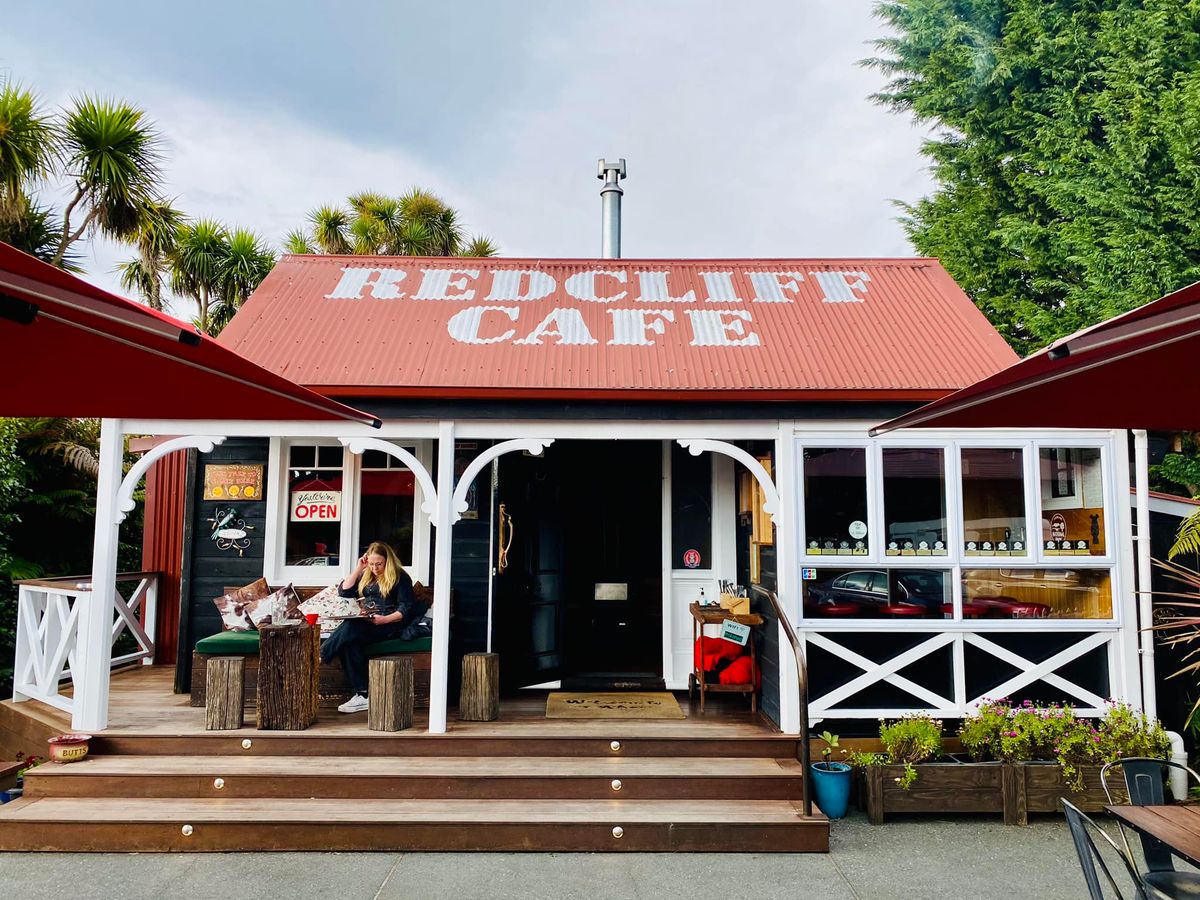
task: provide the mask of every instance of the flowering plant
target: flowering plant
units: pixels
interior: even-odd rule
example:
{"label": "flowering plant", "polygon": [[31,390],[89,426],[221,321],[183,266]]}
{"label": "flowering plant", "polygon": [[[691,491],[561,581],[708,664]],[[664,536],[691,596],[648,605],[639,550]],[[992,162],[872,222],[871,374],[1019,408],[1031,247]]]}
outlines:
{"label": "flowering plant", "polygon": [[1151,720],[1125,703],[1111,703],[1104,717],[1098,722],[1078,717],[1069,706],[1039,706],[1027,700],[1017,707],[1003,699],[983,703],[976,714],[964,719],[959,734],[963,746],[975,760],[1054,760],[1059,763],[1071,788],[1077,792],[1085,789],[1081,766],[1102,764],[1133,756],[1168,757],[1170,741],[1160,723]]}
{"label": "flowering plant", "polygon": [[19,765],[16,776],[19,779],[23,777],[26,771],[35,767],[46,760],[46,757],[19,752],[15,758]]}

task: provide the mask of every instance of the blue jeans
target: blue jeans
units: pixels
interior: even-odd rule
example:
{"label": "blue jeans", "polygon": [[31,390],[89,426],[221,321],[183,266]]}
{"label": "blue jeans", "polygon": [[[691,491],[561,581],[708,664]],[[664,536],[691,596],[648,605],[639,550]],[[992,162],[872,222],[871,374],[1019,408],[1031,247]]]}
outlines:
{"label": "blue jeans", "polygon": [[364,696],[368,695],[368,662],[367,649],[370,645],[398,637],[408,624],[405,620],[375,626],[367,619],[348,619],[321,646],[321,660],[329,664],[335,657],[340,660],[347,679],[353,692]]}

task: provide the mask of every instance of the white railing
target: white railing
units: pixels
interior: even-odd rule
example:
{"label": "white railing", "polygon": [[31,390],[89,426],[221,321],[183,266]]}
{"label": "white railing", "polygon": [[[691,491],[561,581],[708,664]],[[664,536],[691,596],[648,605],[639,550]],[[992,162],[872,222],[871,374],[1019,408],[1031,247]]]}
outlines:
{"label": "white railing", "polygon": [[[71,681],[76,654],[78,622],[81,609],[91,596],[91,578],[84,576],[19,581],[18,609],[13,694],[14,701],[38,700],[70,713],[73,706],[72,694],[62,692],[64,682]],[[110,666],[115,667],[138,661],[148,665],[154,663],[158,573],[119,573],[114,600],[114,617],[111,632],[114,648],[122,634],[129,633],[138,648],[112,657]],[[135,584],[127,600],[118,588],[123,584]]]}

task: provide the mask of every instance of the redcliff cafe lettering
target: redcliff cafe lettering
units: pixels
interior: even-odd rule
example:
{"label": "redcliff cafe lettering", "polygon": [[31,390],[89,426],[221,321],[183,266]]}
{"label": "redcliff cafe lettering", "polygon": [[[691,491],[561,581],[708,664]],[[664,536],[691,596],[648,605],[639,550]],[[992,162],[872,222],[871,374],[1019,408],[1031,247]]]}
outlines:
{"label": "redcliff cafe lettering", "polygon": [[[1100,712],[1107,697],[1136,698],[1140,689],[1136,604],[1127,533],[1129,480],[1124,433],[1104,431],[905,431],[872,438],[871,426],[1007,368],[1017,357],[934,259],[680,260],[476,260],[286,255],[220,335],[222,344],[282,376],[379,416],[382,428],[258,423],[250,433],[228,422],[226,443],[197,462],[263,467],[262,501],[238,503],[238,514],[260,524],[243,558],[214,558],[206,545],[191,556],[186,636],[178,681],[188,684],[190,660],[222,627],[212,604],[213,589],[254,580],[320,590],[343,578],[371,541],[388,541],[414,580],[434,590],[430,729],[444,729],[449,678],[469,652],[497,652],[505,689],[613,684],[687,690],[696,659],[692,604],[742,584],[764,622],[753,635],[761,672],[760,709],[786,731],[797,728],[799,687],[764,591],[776,591],[808,652],[812,716],[865,722],[918,710],[956,718],[983,696],[1023,696],[1052,684],[1054,698]],[[214,502],[196,502],[192,533],[205,536]],[[161,434],[179,434],[178,423],[161,423]]]}
{"label": "redcliff cafe lettering", "polygon": [[[649,346],[655,344],[654,335],[666,335],[671,329],[684,326],[690,347],[758,347],[763,339],[755,329],[751,304],[794,304],[800,284],[810,277],[819,285],[822,303],[852,303],[865,301],[870,277],[865,271],[745,271],[754,293],[748,298],[739,296],[731,271],[701,271],[696,273],[704,288],[682,291],[671,284],[671,271],[635,271],[619,268],[582,271],[564,278],[561,289],[553,275],[541,270],[420,269],[420,282],[410,294],[405,288],[411,272],[400,268],[344,267],[338,285],[324,297],[329,300],[438,301],[471,305],[452,314],[445,325],[449,336],[459,343],[480,345],[502,343],[540,346],[545,339],[563,345]],[[523,315],[524,306],[553,297],[604,306],[608,321],[604,334],[596,335],[577,306],[558,306]]]}

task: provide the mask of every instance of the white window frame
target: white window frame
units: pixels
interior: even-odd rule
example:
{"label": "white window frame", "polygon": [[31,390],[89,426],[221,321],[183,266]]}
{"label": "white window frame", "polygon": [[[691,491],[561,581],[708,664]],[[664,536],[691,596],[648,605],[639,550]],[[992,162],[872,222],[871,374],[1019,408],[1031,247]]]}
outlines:
{"label": "white window frame", "polygon": [[[272,437],[269,449],[269,470],[273,478],[273,487],[268,490],[264,547],[264,575],[271,584],[291,584],[308,587],[325,586],[341,579],[351,568],[354,548],[359,547],[359,505],[361,489],[361,456],[349,452],[336,439],[327,437],[308,437],[286,438]],[[342,450],[343,493],[339,538],[339,566],[289,566],[284,563],[289,510],[287,490],[290,447],[295,445],[336,446]],[[409,572],[414,581],[428,584],[431,540],[429,516],[423,511],[423,496],[418,482],[414,494],[413,560]],[[390,438],[394,442],[411,450],[424,465],[430,466],[433,451],[430,440]]]}
{"label": "white window frame", "polygon": [[[792,437],[797,470],[794,494],[797,529],[796,540],[798,567],[828,570],[915,568],[946,572],[952,583],[953,618],[887,622],[867,618],[838,620],[806,616],[803,600],[804,582],[796,571],[797,603],[801,627],[821,631],[921,631],[954,630],[989,631],[1090,631],[1120,628],[1124,620],[1123,568],[1115,540],[1116,490],[1114,438],[1092,434],[991,432],[978,437],[942,432],[918,436],[867,438],[853,434],[836,435],[797,431]],[[962,569],[1001,569],[1103,569],[1108,572],[1113,617],[1104,619],[963,620]],[[1104,506],[1106,556],[1071,557],[1044,556],[1041,546],[1040,449],[1052,447],[1100,449]],[[871,541],[870,553],[860,556],[808,555],[804,497],[804,448],[867,447],[868,531]],[[882,450],[891,447],[943,449],[945,462],[948,554],[943,557],[903,557],[886,555],[883,491]],[[1021,449],[1023,457],[1027,555],[1019,557],[966,557],[961,457],[963,448]]]}

